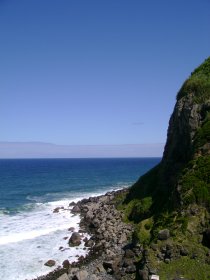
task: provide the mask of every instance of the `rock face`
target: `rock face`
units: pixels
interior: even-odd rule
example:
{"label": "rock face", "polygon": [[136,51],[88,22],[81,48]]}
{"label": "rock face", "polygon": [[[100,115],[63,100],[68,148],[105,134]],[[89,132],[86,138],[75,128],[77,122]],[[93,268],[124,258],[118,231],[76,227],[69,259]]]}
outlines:
{"label": "rock face", "polygon": [[[207,247],[210,248],[210,232],[209,228],[210,220],[210,114],[210,56],[203,64],[198,67],[184,83],[177,95],[175,107],[170,119],[169,124],[166,143],[162,160],[159,164],[139,179],[131,188],[124,202],[127,206],[129,213],[128,218],[138,225],[136,228],[135,237],[139,242],[144,242],[148,247],[148,253],[141,258],[139,274],[140,279],[148,279],[147,272],[153,270],[149,264],[152,263],[158,268],[158,263],[163,262],[169,265],[175,260],[183,257],[193,260],[197,258],[204,263],[210,263],[210,259],[206,253]],[[200,279],[197,277],[193,275],[193,279]],[[177,276],[173,275],[175,280]]]}
{"label": "rock face", "polygon": [[[168,207],[178,208],[183,203],[182,186],[182,179],[181,174],[185,168],[190,169],[189,165],[190,161],[198,159],[200,157],[205,157],[205,164],[209,169],[210,143],[210,57],[192,73],[189,79],[185,81],[177,96],[177,101],[170,119],[169,124],[166,143],[162,160],[160,164],[139,179],[139,181],[132,187],[127,199],[127,202],[137,197],[140,199],[150,195],[153,199],[153,204],[160,208],[164,207],[164,203]],[[207,179],[204,183],[208,184]]]}

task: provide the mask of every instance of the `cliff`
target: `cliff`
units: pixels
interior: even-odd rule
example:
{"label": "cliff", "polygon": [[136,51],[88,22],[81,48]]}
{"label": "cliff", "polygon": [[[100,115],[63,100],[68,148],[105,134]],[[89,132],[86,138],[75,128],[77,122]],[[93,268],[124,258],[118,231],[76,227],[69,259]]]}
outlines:
{"label": "cliff", "polygon": [[[183,202],[181,198],[182,193],[181,189],[183,184],[179,182],[183,177],[183,172],[185,168],[190,168],[193,159],[195,163],[205,159],[207,164],[210,153],[210,57],[205,62],[192,73],[189,79],[186,80],[177,95],[177,101],[174,110],[170,119],[166,143],[163,156],[161,163],[142,177],[139,180],[131,189],[126,201],[128,202],[134,198],[143,198],[148,196],[152,196],[153,200],[152,206],[175,208],[180,206]],[[208,178],[203,178],[208,185]]]}
{"label": "cliff", "polygon": [[[210,57],[198,67],[184,83],[177,95],[175,107],[170,119],[169,124],[166,143],[162,160],[159,164],[143,176],[132,186],[127,195],[122,206],[128,220],[132,221],[136,226],[133,239],[147,247],[149,260],[141,262],[142,269],[148,268],[148,263],[152,263],[162,274],[163,279],[175,279],[173,278],[163,278],[168,268],[172,269],[174,264],[179,262],[180,258],[188,264],[193,260],[196,261],[180,272],[181,274],[190,277],[185,270],[192,271],[193,279],[207,279],[207,274],[210,275],[210,266],[204,267],[197,272],[209,270],[202,276],[196,276],[195,272],[198,268],[197,261],[203,262],[205,265],[210,263],[210,259],[207,252],[210,247],[210,171]],[[165,251],[168,245],[171,248],[168,256],[160,249],[165,246]],[[165,233],[165,237],[161,238],[161,232]],[[176,264],[174,270],[177,270]],[[163,266],[167,263],[167,267]]]}

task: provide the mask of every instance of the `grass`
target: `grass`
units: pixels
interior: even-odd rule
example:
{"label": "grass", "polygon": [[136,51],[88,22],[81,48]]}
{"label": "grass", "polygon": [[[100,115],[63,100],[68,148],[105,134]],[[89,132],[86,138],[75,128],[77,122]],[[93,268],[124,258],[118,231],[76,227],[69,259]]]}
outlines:
{"label": "grass", "polygon": [[194,95],[193,99],[195,103],[201,103],[210,98],[210,56],[209,58],[205,60],[205,62],[198,67],[191,75],[189,79],[185,81],[185,82],[181,88],[177,95],[177,100],[181,99],[181,98],[190,94]]}
{"label": "grass", "polygon": [[188,168],[185,169],[182,176],[181,177],[180,181],[182,186],[181,190],[182,202],[183,200],[185,206],[190,205],[188,204],[196,203],[202,205],[203,205],[209,208],[210,204],[210,155],[205,155],[207,156],[199,157],[189,163]]}
{"label": "grass", "polygon": [[198,259],[191,259],[188,257],[183,257],[181,258],[176,260],[168,264],[164,263],[161,263],[159,267],[159,271],[160,279],[163,280],[170,280],[183,277],[184,279],[193,280],[209,280],[210,278],[210,265],[209,265]]}

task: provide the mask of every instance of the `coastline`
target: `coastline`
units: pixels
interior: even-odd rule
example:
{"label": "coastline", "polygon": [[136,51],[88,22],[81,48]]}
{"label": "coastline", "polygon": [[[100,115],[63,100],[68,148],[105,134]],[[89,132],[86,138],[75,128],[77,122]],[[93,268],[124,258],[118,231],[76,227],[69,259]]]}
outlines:
{"label": "coastline", "polygon": [[123,221],[123,213],[115,208],[115,200],[116,196],[125,194],[129,188],[125,188],[115,191],[107,192],[106,194],[87,198],[71,204],[72,208],[71,213],[80,216],[79,232],[72,232],[72,236],[77,236],[76,241],[72,241],[70,236],[69,245],[73,246],[82,240],[83,236],[83,233],[88,233],[91,238],[85,240],[85,245],[89,251],[86,257],[79,257],[79,261],[71,263],[67,260],[63,261],[63,266],[56,269],[46,275],[38,277],[32,280],[65,280],[76,279],[80,280],[91,279],[95,280],[122,279],[135,279],[136,267],[135,258],[142,254],[142,249],[137,245],[135,246],[131,241],[133,229],[131,224],[125,224]]}

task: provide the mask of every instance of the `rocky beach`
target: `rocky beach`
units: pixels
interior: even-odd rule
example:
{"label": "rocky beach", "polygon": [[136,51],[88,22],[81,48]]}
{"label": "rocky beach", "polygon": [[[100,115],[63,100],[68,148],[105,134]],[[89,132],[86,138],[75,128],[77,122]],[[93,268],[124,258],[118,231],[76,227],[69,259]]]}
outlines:
{"label": "rocky beach", "polygon": [[[80,280],[91,279],[95,280],[116,279],[134,279],[136,274],[136,261],[143,252],[141,247],[132,243],[132,235],[133,229],[131,224],[127,224],[123,222],[123,213],[117,210],[115,204],[116,196],[124,194],[128,189],[124,189],[113,192],[109,192],[103,195],[82,200],[76,203],[71,203],[72,208],[71,213],[75,215],[80,215],[81,219],[79,232],[75,232],[73,228],[71,229],[72,233],[68,241],[69,246],[78,246],[83,240],[85,243],[85,247],[89,252],[86,257],[80,256],[78,262],[70,263],[67,259],[63,263],[63,267],[58,268],[46,276],[38,277],[37,280],[65,280],[76,279]],[[91,237],[88,239],[83,237],[83,233],[88,233]],[[47,263],[46,265],[54,265],[53,260],[51,260],[51,264]],[[55,212],[61,210],[55,208]]]}

